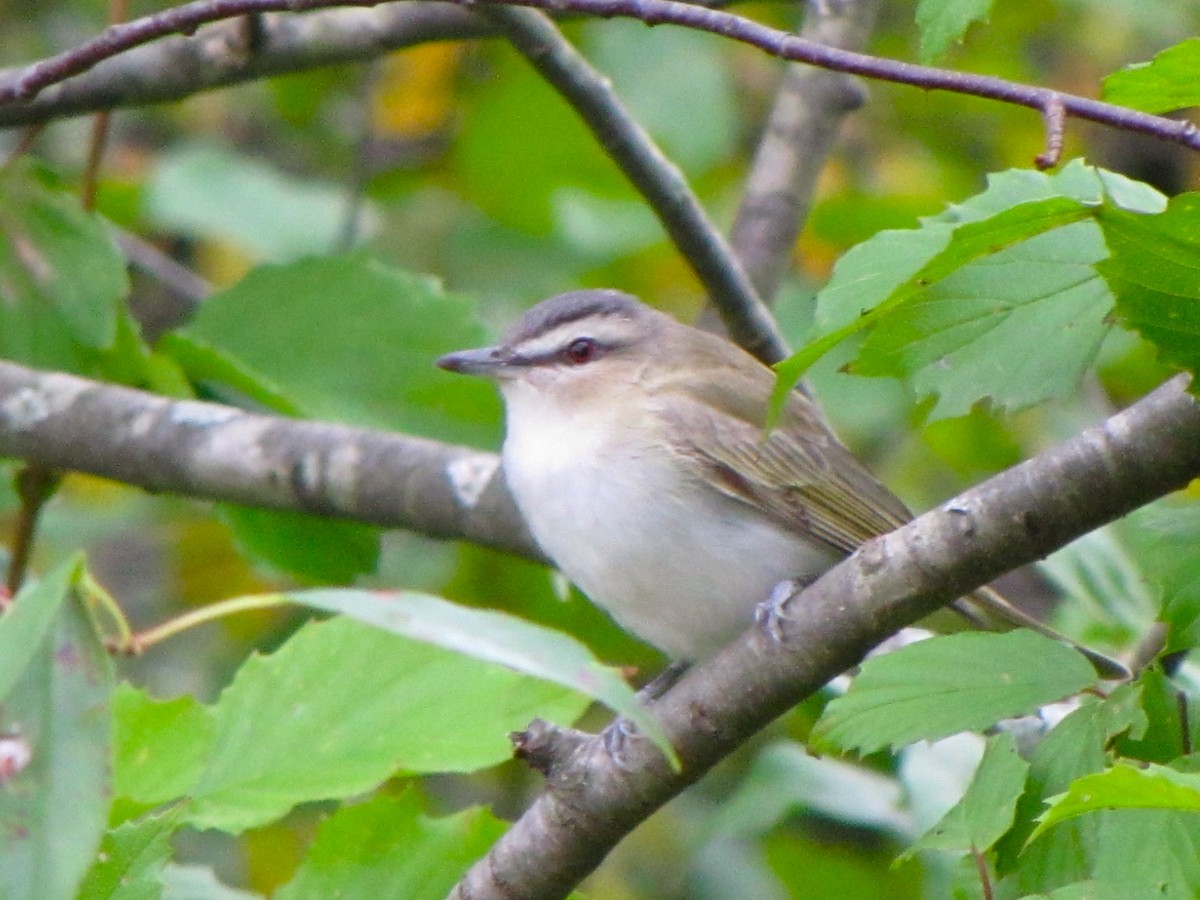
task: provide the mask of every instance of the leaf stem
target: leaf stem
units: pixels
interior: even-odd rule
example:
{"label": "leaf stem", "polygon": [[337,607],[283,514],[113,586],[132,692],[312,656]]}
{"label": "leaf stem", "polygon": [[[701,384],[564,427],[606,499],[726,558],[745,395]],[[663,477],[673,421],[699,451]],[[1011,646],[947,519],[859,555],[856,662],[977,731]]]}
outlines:
{"label": "leaf stem", "polygon": [[175,617],[150,628],[129,635],[123,644],[117,645],[114,649],[132,655],[139,655],[150,647],[194,627],[214,621],[227,616],[247,611],[267,609],[289,603],[288,598],[282,594],[260,594],[234,598],[210,604]]}

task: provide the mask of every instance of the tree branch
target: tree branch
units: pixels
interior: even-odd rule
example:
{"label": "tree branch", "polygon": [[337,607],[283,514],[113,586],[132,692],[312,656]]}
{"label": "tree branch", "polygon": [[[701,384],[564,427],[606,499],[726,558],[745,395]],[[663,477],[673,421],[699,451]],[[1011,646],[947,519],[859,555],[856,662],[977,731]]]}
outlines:
{"label": "tree branch", "polygon": [[1200,150],[1200,128],[1190,122],[1170,119],[1051,89],[1026,85],[995,77],[960,72],[882,58],[826,46],[721,10],[693,6],[675,0],[454,0],[460,4],[499,3],[598,16],[635,18],[649,25],[673,24],[709,32],[756,47],[770,55],[831,70],[933,90],[943,90],[1024,106],[1040,112],[1059,100],[1066,115],[1134,132],[1142,133]]}
{"label": "tree branch", "polygon": [[691,671],[659,699],[647,703],[675,747],[684,766],[675,773],[648,740],[629,740],[619,765],[604,748],[604,740],[537,729],[523,738],[547,769],[547,786],[527,811],[450,894],[458,900],[535,900],[565,896],[629,831],[752,735],[838,674],[855,665],[882,639],[1008,570],[1039,559],[1073,539],[1187,483],[1200,473],[1200,408],[1178,378],[1125,411],[1053,449],[974,488],[890,534],[868,543],[788,603],[779,642],[754,627],[708,663]]}
{"label": "tree branch", "polygon": [[590,128],[596,138],[646,200],[703,285],[735,342],[769,365],[788,356],[787,345],[733,250],[709,219],[679,168],[663,154],[646,131],[626,110],[607,79],[584,59],[546,16],[535,11],[496,5],[481,9],[548,82],[560,92]]}
{"label": "tree branch", "polygon": [[59,373],[43,373],[0,360],[0,456],[18,458],[51,468],[87,472],[150,490],[269,508],[295,510],[408,529],[441,538],[462,538],[534,559],[545,559],[529,536],[507,490],[495,454],[397,434],[254,414],[212,403],[181,401]]}
{"label": "tree branch", "polygon": [[[676,0],[482,0],[487,3],[500,3],[599,16],[637,18],[651,25],[667,23],[708,31],[755,47],[780,58],[828,69],[933,90],[946,90],[1024,106],[1040,111],[1052,105],[1057,95],[1065,114],[1200,149],[1200,130],[1193,123],[1147,114],[1095,100],[987,76],[962,73],[828,47],[720,10],[690,5]],[[0,81],[0,106],[30,100],[46,89],[141,44],[174,34],[190,35],[203,24],[253,13],[295,12],[332,7],[380,5],[385,0],[199,0],[106,29],[100,35],[62,53],[9,72]],[[454,0],[459,6],[475,6],[480,0]],[[302,24],[316,17],[297,17]],[[255,69],[253,77],[267,73]],[[261,51],[246,48],[253,55]]]}
{"label": "tree branch", "polygon": [[[757,147],[731,233],[731,243],[761,296],[769,304],[791,262],[792,247],[808,215],[818,177],[832,149],[842,120],[865,102],[865,93],[860,83],[845,75],[794,63],[785,70],[768,121]],[[878,0],[808,0],[801,38],[832,47],[857,50],[864,44],[878,10]]]}
{"label": "tree branch", "polygon": [[[494,34],[494,27],[468,11],[443,2],[386,3],[373,9],[338,9],[298,15],[287,13],[262,15],[255,47],[247,47],[240,19],[208,27],[191,37],[176,37],[102,57],[91,70],[39,92],[32,101],[0,103],[0,127],[44,122],[52,119],[119,106],[132,106],[180,100],[199,92],[271,76],[337,64],[368,61],[398,49],[432,41],[479,37]],[[0,94],[11,91],[26,68],[0,70]]]}

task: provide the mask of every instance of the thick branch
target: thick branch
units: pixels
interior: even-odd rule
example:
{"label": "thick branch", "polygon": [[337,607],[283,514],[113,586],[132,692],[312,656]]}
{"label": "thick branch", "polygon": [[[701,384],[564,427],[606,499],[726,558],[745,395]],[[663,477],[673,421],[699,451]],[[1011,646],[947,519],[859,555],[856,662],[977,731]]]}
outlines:
{"label": "thick branch", "polygon": [[635,187],[639,190],[700,280],[734,340],[765,363],[772,364],[788,356],[788,348],[735,253],[710,220],[679,168],[662,153],[645,129],[628,113],[605,76],[595,70],[564,38],[553,22],[539,12],[495,5],[480,11],[493,21],[542,76],[565,97]]}
{"label": "thick branch", "polygon": [[39,372],[0,360],[0,456],[19,458],[51,468],[89,472],[146,489],[277,509],[296,510],[408,529],[441,538],[463,538],[535,559],[541,558],[508,494],[494,454],[396,434],[252,414],[218,404],[170,400],[152,394],[63,374]]}
{"label": "thick branch", "polygon": [[[819,175],[832,148],[843,118],[864,103],[864,88],[850,76],[793,63],[785,71],[762,137],[757,146],[731,233],[731,242],[762,298],[769,303],[774,296],[791,261],[791,250],[808,214]],[[809,0],[801,34],[805,40],[845,49],[859,49],[864,45],[877,11],[879,0]]]}
{"label": "thick branch", "polygon": [[546,789],[486,857],[472,868],[451,896],[460,900],[535,900],[565,896],[634,827],[761,728],[863,658],[870,648],[892,633],[1006,571],[1039,559],[1075,538],[1185,484],[1200,473],[1200,408],[1178,379],[1121,413],[1040,456],[978,486],[891,534],[870,542],[788,603],[779,643],[754,627],[710,662],[689,673],[661,698],[647,703],[678,751],[684,770],[673,773],[659,752],[643,740],[630,740],[617,766],[600,740],[535,736],[549,746],[536,748],[549,771]]}

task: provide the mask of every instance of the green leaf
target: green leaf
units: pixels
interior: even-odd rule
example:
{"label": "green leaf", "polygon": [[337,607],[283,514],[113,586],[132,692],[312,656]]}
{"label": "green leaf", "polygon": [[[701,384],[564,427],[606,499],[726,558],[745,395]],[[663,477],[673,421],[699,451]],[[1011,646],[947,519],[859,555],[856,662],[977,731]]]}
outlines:
{"label": "green leaf", "polygon": [[[1107,287],[1092,266],[1103,257],[1103,243],[1094,223],[1066,221],[1088,212],[1072,200],[1058,199],[1023,205],[992,219],[959,227],[944,259],[954,272],[930,266],[917,275],[922,289],[880,323],[864,341],[850,370],[856,374],[905,378],[920,397],[937,397],[929,416],[933,419],[966,414],[980,398],[990,397],[994,405],[1016,410],[1071,391],[1094,356],[1109,327],[1105,317],[1112,303]],[[1001,218],[1025,219],[1015,214],[1042,203],[1058,209],[1039,221],[1044,225],[1009,242],[995,229]]]}
{"label": "green leaf", "polygon": [[4,836],[0,865],[0,895],[7,900],[67,900],[73,898],[102,838],[110,803],[109,786],[112,674],[111,663],[77,585],[82,569],[81,561],[73,560],[55,569],[42,581],[19,592],[12,608],[0,618],[0,731],[12,750],[25,752],[24,764],[0,788],[0,835]]}
{"label": "green leaf", "polygon": [[1173,762],[1186,750],[1187,744],[1182,733],[1185,716],[1180,709],[1180,698],[1184,693],[1156,666],[1151,666],[1140,672],[1136,683],[1140,691],[1140,703],[1146,719],[1146,726],[1134,734],[1121,735],[1114,743],[1114,749],[1120,756],[1139,761],[1165,763]]}
{"label": "green leaf", "polygon": [[1098,266],[1117,296],[1117,312],[1121,322],[1155,344],[1165,359],[1194,373],[1200,370],[1200,194],[1183,194],[1171,199],[1166,211],[1157,215],[1145,215],[1107,208],[1098,217],[1112,256]]}
{"label": "green leaf", "polygon": [[616,671],[597,660],[584,644],[563,633],[496,611],[462,606],[437,597],[409,592],[369,592],[353,590],[314,590],[288,593],[287,599],[323,610],[340,613],[393,633],[435,645],[562,686],[597,700],[635,725],[673,759],[673,753],[656,720],[644,709],[631,689]]}
{"label": "green leaf", "polygon": [[366,898],[373,900],[441,900],[467,870],[503,834],[506,825],[482,808],[469,809],[447,817],[431,818],[423,814],[418,793],[410,789],[397,798],[380,796],[360,805],[343,808],[322,823],[311,849],[293,879],[275,894],[276,900],[324,900],[331,897]]}
{"label": "green leaf", "polygon": [[212,749],[214,723],[210,711],[193,698],[186,696],[164,701],[157,700],[127,683],[118,686],[114,701],[116,727],[113,783],[115,795],[145,804],[157,804],[180,797],[196,782]]}
{"label": "green leaf", "polygon": [[1107,333],[1111,297],[1093,266],[1107,254],[1102,236],[1091,219],[1104,204],[1140,210],[1161,209],[1162,197],[1150,188],[1075,161],[1054,176],[1018,170],[991,177],[986,191],[924,222],[919,230],[882,233],[846,254],[817,300],[822,334],[779,366],[775,397],[781,399],[813,362],[849,336],[870,330],[849,370],[859,374],[905,378],[920,395],[938,398],[930,414],[934,418],[963,414],[984,397],[1011,410],[1031,405],[1072,388]]}
{"label": "green leaf", "polygon": [[1170,627],[1165,652],[1172,652],[1200,645],[1200,555],[1196,551],[1200,544],[1200,503],[1172,499],[1158,502],[1136,511],[1125,520],[1125,533],[1138,560],[1143,577],[1156,588],[1163,602],[1161,617]]}
{"label": "green leaf", "polygon": [[83,210],[73,195],[46,187],[22,161],[0,172],[0,357],[46,368],[83,370],[96,352],[111,346],[116,337],[118,306],[128,290],[125,262],[101,217]]}
{"label": "green leaf", "polygon": [[193,382],[216,383],[232,390],[239,400],[245,399],[284,415],[299,417],[304,413],[279,385],[272,383],[268,377],[253,369],[241,360],[211,345],[193,334],[176,332],[166,334],[160,340],[156,349],[177,366]]}
{"label": "green leaf", "polygon": [[167,813],[140,821],[123,823],[105,835],[96,862],[88,873],[79,892],[78,900],[158,900],[164,891],[160,875],[172,853],[170,839],[178,825],[178,816],[175,810]]}
{"label": "green leaf", "polygon": [[371,427],[392,429],[439,439],[483,445],[496,443],[500,405],[491,386],[478,379],[464,379],[436,369],[433,361],[446,352],[482,344],[486,340],[467,300],[447,294],[430,279],[418,277],[361,253],[258,268],[233,287],[206,300],[185,331],[187,338],[205,343],[257,383],[286,398],[294,409],[309,417]]}
{"label": "green leaf", "polygon": [[360,523],[340,521],[293,511],[272,511],[221,503],[218,508],[220,517],[232,530],[240,546],[253,557],[275,568],[296,576],[310,584],[343,584],[351,582],[359,575],[374,572],[379,561],[381,529]]}
{"label": "green leaf", "polygon": [[[157,225],[184,233],[234,242],[256,259],[281,262],[309,255],[329,253],[338,247],[350,203],[346,187],[313,179],[302,180],[284,175],[268,165],[214,145],[196,144],[162,153],[145,189],[145,215]],[[377,215],[368,207],[362,227],[367,234],[376,227]]]}
{"label": "green leaf", "polygon": [[1108,746],[1115,736],[1125,733],[1143,735],[1148,724],[1140,703],[1141,689],[1138,684],[1123,684],[1102,701],[1090,696],[1083,697],[1078,708],[1053,728],[1038,745],[1032,756],[1026,791],[1019,801],[1014,828],[997,845],[996,868],[1000,875],[1014,873],[1023,891],[1044,890],[1070,880],[1078,880],[1091,876],[1098,837],[1094,822],[1082,821],[1066,823],[1031,846],[1026,844],[1046,798],[1066,790],[1075,778],[1105,769],[1112,761]]}
{"label": "green leaf", "polygon": [[271,821],[300,802],[349,796],[369,790],[399,770],[414,772],[472,771],[504,761],[512,755],[506,735],[538,715],[569,720],[580,714],[588,702],[576,693],[453,653],[342,617],[303,626],[273,655],[248,659],[213,708],[214,728],[213,751],[191,794],[187,818],[193,826],[235,832]]}
{"label": "green leaf", "polygon": [[1161,897],[1170,900],[1188,900],[1200,896],[1200,817],[1193,812],[1155,809],[1119,809],[1095,814],[1101,821],[1094,873],[1096,879],[1107,883],[1150,886],[1152,891],[1133,889],[1121,896],[1128,898]]}
{"label": "green leaf", "polygon": [[1103,99],[1108,102],[1155,114],[1171,112],[1200,104],[1200,86],[1195,78],[1200,62],[1200,38],[1190,38],[1156,54],[1151,62],[1131,65],[1103,79]]}
{"label": "green leaf", "polygon": [[986,20],[994,0],[919,0],[916,13],[916,22],[921,31],[920,46],[920,58],[922,62],[929,63],[937,59],[953,44],[961,41],[968,28],[973,22]]}
{"label": "green leaf", "polygon": [[1029,766],[1018,754],[1012,734],[1003,733],[989,738],[977,771],[965,794],[945,816],[902,854],[901,859],[910,858],[920,850],[955,850],[965,852],[985,852],[1006,833],[1012,824],[1017,804],[1023,790]]}
{"label": "green leaf", "polygon": [[1038,819],[1039,823],[1029,840],[1033,841],[1057,824],[1085,814],[1107,809],[1166,809],[1193,813],[1200,812],[1200,774],[1183,773],[1152,763],[1143,768],[1125,764],[1118,764],[1104,772],[1084,776],[1072,782],[1068,791],[1048,799],[1049,809]]}
{"label": "green leaf", "polygon": [[[1059,324],[1073,321],[1081,308],[1095,303],[1094,291],[1104,286],[1087,267],[1101,257],[1099,251],[1077,260],[1071,254],[1088,245],[1087,235],[1077,228],[1095,229],[1079,221],[1093,214],[1091,209],[1065,197],[1026,202],[987,219],[957,226],[946,244],[912,275],[910,266],[893,273],[904,280],[893,287],[887,298],[837,330],[828,333],[776,367],[780,381],[789,388],[817,358],[848,337],[869,328],[875,329],[851,367],[858,374],[905,376],[927,373],[919,388],[925,394],[954,390],[951,396],[940,401],[934,414],[951,415],[968,411],[963,398],[989,391],[1001,405],[1028,405],[1040,393],[1036,382],[1014,378],[1011,360],[997,371],[993,354],[974,364],[985,371],[962,371],[988,348],[986,339],[997,333],[993,344],[1013,353],[1013,332],[1020,331],[1022,351],[1031,347],[1025,329],[1038,312]],[[926,251],[938,247],[949,227],[937,222],[925,242]],[[1098,338],[1089,333],[1084,339],[1085,352],[1094,353]],[[906,242],[895,237],[889,241],[889,258]],[[1029,249],[1025,244],[1048,231],[1055,231]],[[1056,242],[1062,232],[1073,235],[1063,248]],[[1004,379],[1000,386],[988,387],[987,376]],[[936,377],[939,369],[950,369],[956,377]],[[1106,306],[1093,317],[1102,324]],[[1039,366],[1055,354],[1038,355]],[[1037,266],[1036,278],[1023,267]],[[884,271],[884,259],[875,260],[878,270]],[[1062,227],[1076,222],[1075,232]],[[976,260],[981,264],[958,271]],[[1045,278],[1053,278],[1048,291]]]}
{"label": "green leaf", "polygon": [[1095,684],[1097,676],[1081,654],[1055,641],[1025,629],[1002,634],[965,633],[932,638],[866,661],[846,694],[830,702],[814,729],[814,739],[821,745],[869,753],[887,746],[896,747],[921,739],[932,740],[962,731],[986,728],[1001,719],[1022,715]]}

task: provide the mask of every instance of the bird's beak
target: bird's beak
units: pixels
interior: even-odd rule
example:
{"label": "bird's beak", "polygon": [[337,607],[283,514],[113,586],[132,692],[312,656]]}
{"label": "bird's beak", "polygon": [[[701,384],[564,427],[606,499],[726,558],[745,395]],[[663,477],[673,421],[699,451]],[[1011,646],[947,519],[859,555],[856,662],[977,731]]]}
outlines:
{"label": "bird's beak", "polygon": [[454,352],[443,356],[437,360],[436,364],[439,368],[456,373],[496,378],[509,360],[509,354],[503,347],[495,346]]}

